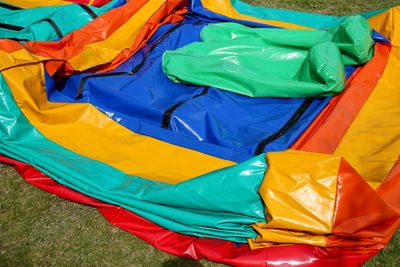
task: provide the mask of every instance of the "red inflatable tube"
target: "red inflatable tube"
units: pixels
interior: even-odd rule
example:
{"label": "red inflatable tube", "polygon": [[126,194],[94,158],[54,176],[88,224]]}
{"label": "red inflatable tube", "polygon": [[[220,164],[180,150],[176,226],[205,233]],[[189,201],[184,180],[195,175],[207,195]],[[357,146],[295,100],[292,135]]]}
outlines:
{"label": "red inflatable tube", "polygon": [[206,238],[201,238],[179,234],[163,228],[125,209],[102,202],[70,189],[58,183],[32,166],[0,155],[0,162],[13,165],[20,175],[29,183],[37,187],[63,198],[83,204],[90,205],[97,208],[110,223],[122,229],[131,233],[149,243],[155,247],[166,252],[174,255],[197,260],[204,258],[217,262],[238,266],[285,266],[289,265],[302,266],[321,266],[325,267],[344,266],[359,266],[368,260],[376,254],[378,250],[373,250],[369,251],[364,254],[357,254],[353,252],[339,249],[328,249],[312,246],[304,245],[276,246],[263,249],[251,250],[247,244],[238,244],[228,241]]}

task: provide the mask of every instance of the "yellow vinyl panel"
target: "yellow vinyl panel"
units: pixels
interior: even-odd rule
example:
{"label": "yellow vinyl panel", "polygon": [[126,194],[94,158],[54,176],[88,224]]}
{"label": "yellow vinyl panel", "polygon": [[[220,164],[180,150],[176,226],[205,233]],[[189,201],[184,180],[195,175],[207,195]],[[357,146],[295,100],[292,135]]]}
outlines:
{"label": "yellow vinyl panel", "polygon": [[400,46],[400,6],[392,8],[382,13],[372,17],[369,20],[371,27],[376,30],[390,40],[394,46]]}
{"label": "yellow vinyl panel", "polygon": [[204,7],[211,11],[234,19],[251,21],[270,25],[290,29],[311,29],[311,28],[291,23],[280,21],[270,20],[266,20],[257,18],[243,14],[239,13],[232,5],[230,0],[201,0]]}
{"label": "yellow vinyl panel", "polygon": [[31,8],[45,6],[54,6],[61,5],[72,4],[72,3],[68,1],[58,0],[4,0],[6,1],[1,1],[15,6],[18,6],[24,8]]}
{"label": "yellow vinyl panel", "polygon": [[166,143],[150,137],[136,134],[117,123],[91,105],[87,104],[57,103],[48,102],[45,89],[43,66],[39,63],[14,67],[3,71],[3,75],[9,86],[16,102],[23,113],[33,126],[37,129],[47,138],[74,152],[110,165],[126,173],[154,180],[172,183],[180,182],[208,172],[232,165],[234,163],[188,149]]}
{"label": "yellow vinyl panel", "polygon": [[323,247],[326,246],[326,239],[324,235],[314,235],[303,232],[299,232],[291,231],[276,229],[264,229],[265,224],[256,224],[254,227],[256,231],[260,229],[260,235],[254,239],[249,239],[248,242],[252,249],[263,248],[278,244],[305,244],[319,246]]}
{"label": "yellow vinyl panel", "polygon": [[[257,239],[249,241],[252,243],[291,243],[295,241],[302,243],[311,242],[316,245],[323,245],[325,241],[324,235],[331,233],[334,215],[334,211],[336,196],[337,177],[341,160],[340,157],[329,155],[290,150],[283,152],[273,152],[267,153],[267,159],[269,167],[259,191],[265,205],[268,223],[258,223],[253,226],[260,235]],[[308,232],[312,238],[308,241],[302,232]],[[288,231],[271,231],[271,229],[284,229]]]}
{"label": "yellow vinyl panel", "polygon": [[47,59],[47,58],[37,55],[29,53],[26,49],[22,49],[14,51],[10,53],[0,49],[0,71],[14,66],[26,64],[30,64],[34,62],[39,62]]}
{"label": "yellow vinyl panel", "polygon": [[398,159],[400,154],[400,51],[400,47],[392,47],[387,66],[378,83],[357,116],[344,136],[344,137],[334,153],[343,157],[369,182],[382,182]]}
{"label": "yellow vinyl panel", "polygon": [[123,50],[127,48],[131,48],[134,43],[136,38],[148,20],[150,16],[154,14],[167,0],[150,0],[127,21],[105,40],[87,45],[80,53],[69,60],[69,62],[75,70],[81,71],[110,62],[114,58]]}

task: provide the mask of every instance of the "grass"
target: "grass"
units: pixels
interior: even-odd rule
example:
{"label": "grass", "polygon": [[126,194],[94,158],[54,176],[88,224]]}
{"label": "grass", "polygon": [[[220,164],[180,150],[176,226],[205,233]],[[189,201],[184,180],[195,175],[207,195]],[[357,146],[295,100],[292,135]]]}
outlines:
{"label": "grass", "polygon": [[363,0],[355,0],[351,1],[347,0],[243,0],[246,2],[255,5],[270,7],[275,8],[290,9],[302,11],[306,12],[319,13],[331,15],[346,15],[355,13],[359,13],[367,11],[371,11],[394,6],[400,5],[400,0],[371,0],[367,1]]}
{"label": "grass", "polygon": [[0,266],[114,266],[158,266],[169,267],[180,266],[222,266],[207,261],[197,262],[175,257],[160,251],[143,241],[130,234],[110,225],[95,208],[82,205],[59,198],[26,183],[10,166],[0,165],[1,180],[0,195]]}
{"label": "grass", "polygon": [[[164,266],[224,266],[203,260],[198,262],[175,257],[162,252],[132,235],[110,225],[100,214],[96,209],[61,199],[25,183],[11,167],[4,165],[0,165],[0,177],[1,181],[0,194],[0,266],[47,266],[51,265],[60,266]],[[368,1],[360,0],[353,0],[350,5],[348,0],[327,0],[323,1],[309,0],[253,0],[248,2],[252,4],[328,14],[341,15],[373,10],[400,4],[400,1],[388,0],[384,1],[372,0]],[[365,266],[397,266],[400,262],[400,231],[394,237],[388,247],[381,251],[378,256],[369,261]]]}

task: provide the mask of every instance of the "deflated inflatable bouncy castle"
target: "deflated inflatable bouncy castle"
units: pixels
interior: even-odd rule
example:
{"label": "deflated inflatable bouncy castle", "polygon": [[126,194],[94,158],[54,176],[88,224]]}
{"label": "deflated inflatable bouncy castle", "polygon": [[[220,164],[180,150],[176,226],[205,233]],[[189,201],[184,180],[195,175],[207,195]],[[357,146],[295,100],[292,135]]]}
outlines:
{"label": "deflated inflatable bouncy castle", "polygon": [[33,1],[9,0],[0,3],[0,161],[13,165],[27,182],[66,199],[97,207],[108,221],[171,254],[194,259],[207,259],[236,266],[360,266],[386,245],[400,224],[400,7],[342,17],[337,17],[256,7],[234,0],[147,0]]}

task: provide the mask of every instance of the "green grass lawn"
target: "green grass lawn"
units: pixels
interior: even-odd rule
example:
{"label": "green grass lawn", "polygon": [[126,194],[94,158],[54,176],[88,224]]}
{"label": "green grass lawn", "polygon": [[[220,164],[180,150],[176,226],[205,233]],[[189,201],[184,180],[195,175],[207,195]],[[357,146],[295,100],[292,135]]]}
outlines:
{"label": "green grass lawn", "polygon": [[[196,262],[175,257],[162,252],[132,235],[110,225],[100,214],[96,209],[64,200],[27,184],[10,166],[0,165],[1,184],[0,189],[0,266],[46,266],[50,265],[63,266],[205,266],[223,266],[207,261]],[[383,1],[373,0],[368,1],[360,0],[347,1],[343,0],[327,0],[323,1],[311,0],[253,0],[248,2],[253,4],[329,14],[341,15],[383,8],[400,4],[400,1],[388,0]],[[381,251],[379,255],[366,264],[366,266],[400,266],[400,233],[397,233],[387,248]]]}

